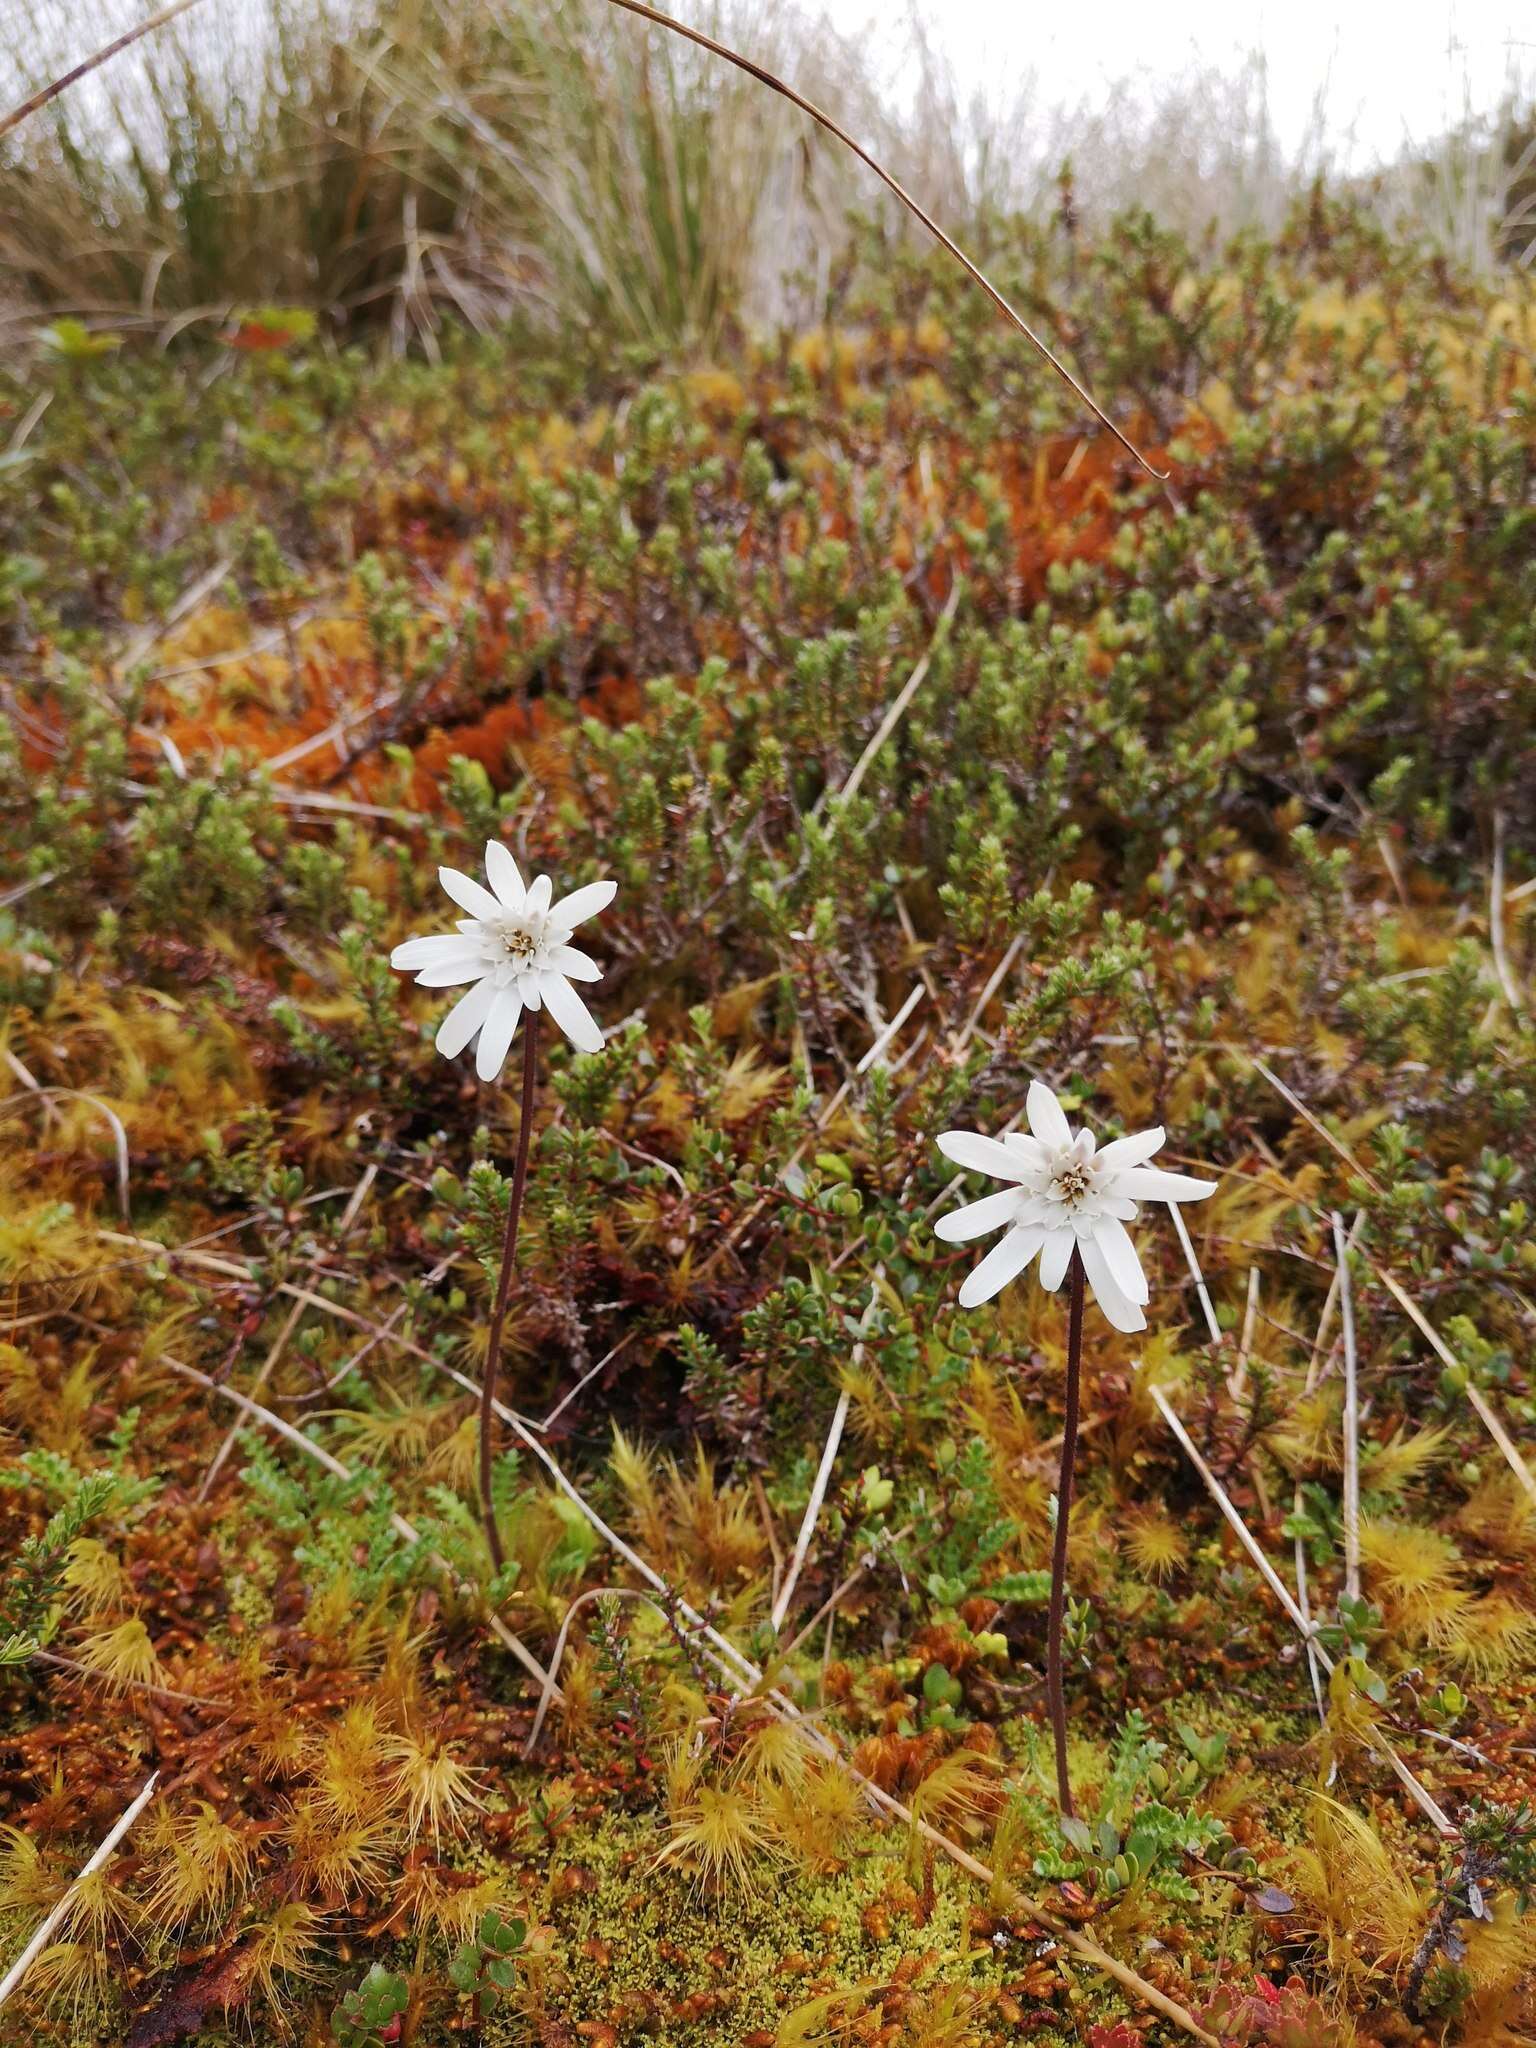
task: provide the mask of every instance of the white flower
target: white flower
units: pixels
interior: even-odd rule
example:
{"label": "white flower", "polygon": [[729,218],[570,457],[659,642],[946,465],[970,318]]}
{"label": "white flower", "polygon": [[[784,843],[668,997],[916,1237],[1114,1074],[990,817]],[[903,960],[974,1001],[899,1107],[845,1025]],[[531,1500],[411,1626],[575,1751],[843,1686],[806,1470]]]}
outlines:
{"label": "white flower", "polygon": [[978,1133],[951,1131],[937,1137],[939,1149],[958,1165],[1013,1184],[938,1219],[936,1235],[949,1242],[966,1242],[1006,1226],[1006,1233],[966,1278],[959,1295],[961,1306],[972,1307],[990,1299],[1040,1255],[1040,1281],[1050,1292],[1061,1288],[1075,1246],[1096,1299],[1114,1328],[1128,1332],[1144,1329],[1148,1285],[1126,1224],[1136,1218],[1139,1201],[1190,1201],[1206,1197],[1216,1185],[1145,1164],[1165,1141],[1161,1126],[1116,1139],[1099,1150],[1086,1128],[1074,1134],[1052,1089],[1035,1080],[1026,1099],[1030,1135],[1009,1132],[997,1140]]}
{"label": "white flower", "polygon": [[452,867],[438,869],[443,889],[469,916],[458,921],[456,933],[412,939],[395,948],[390,957],[393,968],[416,972],[417,985],[438,988],[474,983],[441,1021],[434,1043],[448,1059],[457,1056],[477,1034],[476,1070],[482,1081],[494,1080],[501,1071],[523,1012],[544,1009],[578,1049],[592,1054],[603,1049],[603,1034],[571,982],[599,980],[599,965],[569,943],[575,925],[606,908],[618,887],[612,880],[589,883],[553,903],[550,877],[540,874],[526,888],[510,851],[498,841],[486,844],[485,867],[490,889]]}

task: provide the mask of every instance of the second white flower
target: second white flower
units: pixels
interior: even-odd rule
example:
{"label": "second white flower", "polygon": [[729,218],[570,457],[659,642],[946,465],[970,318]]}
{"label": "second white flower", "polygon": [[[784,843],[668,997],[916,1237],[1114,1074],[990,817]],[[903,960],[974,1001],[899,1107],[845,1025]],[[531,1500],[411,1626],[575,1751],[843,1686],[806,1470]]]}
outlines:
{"label": "second white flower", "polygon": [[456,1057],[477,1035],[476,1072],[483,1081],[499,1076],[524,1011],[544,1010],[579,1050],[593,1054],[604,1047],[603,1033],[571,983],[596,981],[602,972],[595,961],[569,943],[576,925],[607,907],[618,887],[612,880],[589,883],[554,902],[551,878],[541,874],[526,886],[508,848],[494,840],[485,847],[485,867],[489,888],[454,868],[439,868],[439,881],[450,898],[467,913],[453,933],[416,938],[396,947],[390,957],[394,968],[414,972],[418,985],[438,988],[474,983],[441,1020],[434,1043],[446,1058]]}
{"label": "second white flower", "polygon": [[941,1153],[958,1165],[1008,1183],[1003,1190],[940,1217],[935,1233],[947,1242],[965,1242],[1004,1228],[1005,1233],[967,1277],[958,1296],[962,1307],[976,1306],[991,1298],[1039,1256],[1041,1284],[1052,1292],[1062,1287],[1075,1249],[1096,1299],[1113,1326],[1128,1333],[1144,1329],[1149,1288],[1127,1224],[1136,1218],[1140,1201],[1190,1202],[1211,1194],[1215,1184],[1147,1165],[1164,1141],[1164,1129],[1156,1127],[1115,1140],[1100,1149],[1088,1130],[1073,1131],[1052,1089],[1035,1080],[1027,1097],[1028,1134],[1011,1132],[997,1138],[966,1131],[947,1131],[936,1139]]}

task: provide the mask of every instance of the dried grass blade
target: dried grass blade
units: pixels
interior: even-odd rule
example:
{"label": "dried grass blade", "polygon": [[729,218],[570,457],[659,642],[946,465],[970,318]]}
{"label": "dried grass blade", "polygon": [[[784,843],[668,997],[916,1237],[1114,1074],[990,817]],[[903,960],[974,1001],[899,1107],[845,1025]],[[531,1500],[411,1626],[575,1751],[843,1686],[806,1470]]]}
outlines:
{"label": "dried grass blade", "polygon": [[[1536,1504],[1536,1479],[1499,1417],[1469,1374],[1465,1390],[1470,1403],[1528,1496]],[[1372,1275],[1382,1283],[1429,1342],[1445,1365],[1457,1370],[1466,1370],[1416,1305],[1392,1276],[1368,1261]]]}
{"label": "dried grass blade", "polygon": [[0,2007],[4,2004],[20,1984],[29,1968],[46,1946],[50,1935],[65,1915],[81,1884],[103,1866],[132,1827],[154,1794],[160,1775],[157,1770],[150,1777],[79,1872],[71,1885],[41,1922],[23,1950],[0,1983]]}
{"label": "dried grass blade", "polygon": [[612,5],[682,37],[749,74],[795,106],[850,150],[882,183],[960,265],[1016,329],[1023,334],[1094,415],[1149,474],[1166,483],[1171,472],[1156,469],[980,269],[889,172],[840,125],[781,78],[710,35],[677,20],[640,0],[609,0]]}

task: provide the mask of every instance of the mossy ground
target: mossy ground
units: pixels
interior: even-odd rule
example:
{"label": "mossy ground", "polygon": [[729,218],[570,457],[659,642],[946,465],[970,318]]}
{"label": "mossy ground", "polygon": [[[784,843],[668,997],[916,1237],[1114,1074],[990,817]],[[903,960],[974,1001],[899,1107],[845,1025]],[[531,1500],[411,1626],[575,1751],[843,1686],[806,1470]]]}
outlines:
{"label": "mossy ground", "polygon": [[[56,349],[0,386],[15,435],[0,526],[0,849],[3,1524],[0,1923],[12,1954],[154,1767],[159,1795],[0,2017],[6,2039],[106,2043],[330,2037],[330,2012],[375,1960],[411,1979],[405,2038],[599,2043],[1154,2041],[1171,2025],[914,1832],[723,1672],[748,1657],[860,1773],[1227,2038],[1300,2047],[1528,2038],[1536,1511],[1471,1396],[1530,1454],[1536,804],[1536,312],[1400,250],[1319,195],[1278,241],[1193,253],[1142,217],[1081,248],[1069,224],[1009,230],[992,260],[1171,475],[1166,491],[1081,421],[982,303],[940,267],[884,247],[840,285],[827,330],[708,365],[611,364],[535,339],[448,337],[440,363],[379,365],[273,328],[154,359]],[[1101,1135],[1163,1122],[1170,1152],[1221,1182],[1193,1222],[1220,1343],[1165,1216],[1139,1225],[1153,1297],[1144,1339],[1091,1322],[1071,1571],[1071,1759],[1090,1846],[1056,1828],[1043,1710],[1044,1586],[1065,1358],[1062,1302],[1029,1284],[969,1315],[931,1217],[953,1194],[933,1134],[1011,1118],[1037,1074]],[[389,971],[390,946],[440,921],[437,864],[472,866],[490,836],[570,886],[609,873],[621,892],[594,934],[606,1052],[546,1051],[506,1392],[586,1502],[665,1583],[655,1598],[526,1445],[499,1446],[498,1515],[512,1567],[493,1582],[476,1513],[474,1413],[518,1101],[431,1052],[439,1002]],[[1164,1392],[1288,1586],[1300,1559],[1341,1673],[1318,1707],[1298,1637],[1162,1419]],[[1363,1601],[1344,1604],[1342,1353],[1331,1215],[1355,1230]],[[491,1910],[529,1927],[513,1998],[479,2020],[448,1965]],[[785,1629],[768,1621],[840,1391],[849,1427]],[[571,1616],[558,1705],[526,1761],[537,1693],[487,1613],[546,1660]],[[853,795],[839,793],[924,654],[926,677]],[[1382,1759],[1385,1743],[1467,1837],[1450,1847]],[[860,1063],[915,988],[882,1060]]]}

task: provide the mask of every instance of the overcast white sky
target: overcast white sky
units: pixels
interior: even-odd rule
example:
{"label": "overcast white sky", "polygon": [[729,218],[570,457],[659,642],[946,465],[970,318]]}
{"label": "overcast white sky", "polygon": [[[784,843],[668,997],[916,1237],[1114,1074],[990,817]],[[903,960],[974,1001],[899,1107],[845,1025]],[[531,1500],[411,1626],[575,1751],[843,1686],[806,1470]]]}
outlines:
{"label": "overcast white sky", "polygon": [[[899,74],[892,82],[893,52],[909,47],[901,25],[910,11],[920,18],[931,46],[948,57],[964,91],[981,90],[1004,116],[1014,110],[1034,74],[1031,109],[1103,105],[1108,83],[1136,73],[1156,101],[1158,85],[1198,65],[1235,71],[1257,50],[1267,59],[1270,115],[1280,145],[1290,156],[1308,133],[1318,92],[1326,93],[1328,151],[1336,167],[1354,169],[1395,154],[1404,141],[1430,143],[1466,111],[1492,111],[1512,71],[1536,88],[1536,0],[1074,0],[809,0],[798,0],[807,13],[826,12],[836,25],[859,36],[873,74],[900,92]],[[0,76],[6,72],[5,52],[60,47],[71,53],[144,17],[158,0],[0,0]],[[209,0],[190,17],[215,47],[241,44],[245,27],[267,19],[267,0]],[[713,0],[660,0],[684,20],[708,26]],[[145,45],[91,82],[98,92],[130,74],[145,57]],[[755,0],[770,19],[781,0]],[[486,0],[486,6],[516,5],[516,0]]]}
{"label": "overcast white sky", "polygon": [[[1280,143],[1293,150],[1307,130],[1316,93],[1326,89],[1329,133],[1339,139],[1355,124],[1355,148],[1342,158],[1354,168],[1395,150],[1406,138],[1428,142],[1470,107],[1482,112],[1495,106],[1512,66],[1528,81],[1536,74],[1536,0],[1266,0],[1057,0],[918,0],[921,17],[962,78],[1007,101],[1032,66],[1045,103],[1095,97],[1109,79],[1144,71],[1150,86],[1199,62],[1236,69],[1249,53],[1262,49],[1268,66],[1271,113]],[[866,32],[869,48],[878,49],[896,6],[874,7],[869,0],[821,0],[837,25]],[[703,8],[680,4],[678,10],[697,20]]]}

